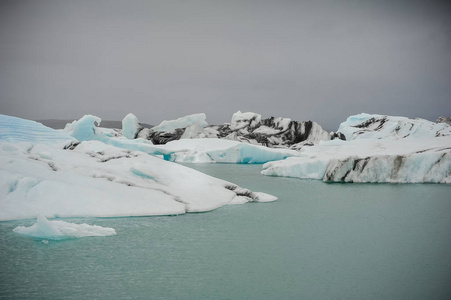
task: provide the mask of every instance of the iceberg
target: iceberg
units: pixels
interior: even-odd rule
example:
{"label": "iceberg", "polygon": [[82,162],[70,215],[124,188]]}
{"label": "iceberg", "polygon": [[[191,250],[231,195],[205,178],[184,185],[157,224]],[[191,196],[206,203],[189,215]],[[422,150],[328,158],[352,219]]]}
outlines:
{"label": "iceberg", "polygon": [[165,121],[161,124],[151,129],[145,129],[139,133],[139,137],[146,139],[151,140],[153,144],[165,144],[172,141],[187,138],[211,138],[232,140],[252,144],[265,146],[275,148],[291,148],[295,150],[307,145],[338,138],[344,139],[343,135],[334,132],[329,133],[322,129],[320,125],[311,121],[298,122],[287,118],[274,118],[262,119],[262,115],[251,112],[244,112],[238,111],[232,115],[231,122],[221,125],[208,125],[205,121],[205,114],[192,115],[169,121]]}
{"label": "iceberg", "polygon": [[281,161],[269,162],[263,165],[262,175],[281,176],[311,179],[318,179],[328,182],[367,182],[414,183],[451,183],[451,137],[450,133],[451,126],[444,124],[437,124],[424,120],[412,120],[405,118],[362,114],[350,117],[340,125],[340,130],[350,141],[335,140],[323,142],[311,147],[305,147],[300,150],[298,157],[291,157]]}
{"label": "iceberg", "polygon": [[[232,183],[212,177],[181,165],[176,164],[138,150],[130,150],[125,146],[140,148],[150,151],[160,151],[156,147],[143,141],[122,139],[104,136],[93,123],[99,119],[87,116],[80,124],[74,123],[70,132],[79,137],[90,138],[94,140],[80,141],[53,129],[46,129],[45,143],[33,143],[35,137],[20,136],[22,132],[33,132],[38,123],[20,119],[16,120],[18,124],[1,131],[8,131],[7,140],[0,140],[0,220],[27,219],[41,215],[48,218],[61,217],[106,217],[129,216],[170,215],[209,211],[225,205],[239,203],[275,201],[275,197],[261,193],[249,191],[242,193],[243,188]],[[11,142],[10,136],[16,136],[20,142]],[[60,136],[65,136],[65,147],[61,142]],[[4,124],[5,117],[0,116],[0,124]],[[116,147],[114,142],[123,147]],[[52,144],[48,141],[59,141]]]}
{"label": "iceberg", "polygon": [[451,125],[444,123],[436,123],[422,119],[411,119],[404,117],[391,116],[371,114],[362,113],[354,116],[350,116],[345,122],[341,123],[338,132],[342,133],[346,138],[346,140],[363,139],[386,139],[415,138],[424,139],[451,135]]}
{"label": "iceberg", "polygon": [[35,238],[51,240],[59,240],[75,238],[109,236],[116,235],[115,229],[111,228],[85,224],[77,224],[58,220],[50,221],[46,218],[42,216],[38,216],[35,224],[29,227],[19,226],[13,229],[14,232]]}
{"label": "iceberg", "polygon": [[175,120],[170,120],[168,121],[166,120],[162,122],[158,125],[152,128],[151,130],[157,132],[161,131],[168,132],[172,131],[176,129],[182,129],[194,124],[198,124],[202,127],[206,127],[208,124],[206,121],[206,116],[203,112],[198,114],[194,114],[182,117]]}
{"label": "iceberg", "polygon": [[201,128],[199,124],[190,125],[185,132],[187,138],[172,141],[162,145],[155,145],[150,141],[140,138],[131,140],[111,135],[107,136],[95,124],[100,122],[100,118],[88,115],[79,120],[67,125],[63,132],[78,138],[79,141],[89,141],[96,140],[117,147],[133,151],[141,151],[151,155],[156,155],[163,156],[164,159],[175,162],[208,163],[249,163],[258,164],[298,155],[298,151],[280,148],[270,148],[259,145],[254,145],[231,140],[212,138],[190,138],[195,132],[199,132]]}
{"label": "iceberg", "polygon": [[172,153],[168,156],[168,160],[187,163],[226,163],[249,164],[259,164],[271,161],[279,160],[298,155],[297,151],[286,149],[275,149],[262,146],[243,143],[237,141],[209,138],[211,139],[187,139],[172,141],[164,145],[159,146],[165,149],[167,153]]}
{"label": "iceberg", "polygon": [[138,119],[134,114],[130,113],[126,115],[122,121],[122,135],[129,139],[135,139],[140,131],[144,128],[140,125]]}

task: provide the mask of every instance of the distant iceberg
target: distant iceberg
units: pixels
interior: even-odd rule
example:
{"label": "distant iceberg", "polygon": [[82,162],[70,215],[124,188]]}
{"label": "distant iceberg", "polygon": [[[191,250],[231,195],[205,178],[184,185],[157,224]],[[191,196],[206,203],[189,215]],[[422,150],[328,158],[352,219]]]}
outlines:
{"label": "distant iceberg", "polygon": [[363,113],[354,116],[350,116],[345,122],[341,123],[338,131],[346,137],[346,140],[367,139],[389,139],[391,140],[409,138],[424,139],[446,136],[451,136],[451,125],[444,123],[436,123],[422,119],[410,119],[405,117],[389,116]]}
{"label": "distant iceberg", "polygon": [[[435,123],[420,119],[362,114],[349,117],[341,126],[337,135],[345,136],[349,140],[333,139],[318,140],[313,144],[305,144],[296,151],[288,148],[271,148],[231,139],[207,138],[190,138],[201,132],[207,136],[212,128],[204,127],[198,122],[188,125],[183,131],[187,138],[169,142],[163,145],[155,145],[147,139],[125,137],[118,131],[98,127],[102,119],[89,115],[67,125],[63,131],[54,130],[36,122],[8,116],[0,115],[0,220],[27,219],[41,215],[48,218],[88,216],[97,217],[161,215],[175,215],[193,212],[205,212],[230,204],[276,201],[276,197],[264,193],[254,192],[172,162],[213,163],[264,163],[262,174],[272,176],[283,176],[323,180],[327,182],[348,182],[451,183],[451,126],[445,123]],[[312,127],[308,130],[288,119],[272,119],[268,127],[257,113],[237,113],[231,126],[235,130],[233,135],[251,130],[272,134],[272,130],[287,133],[294,128],[301,134],[313,131]],[[129,115],[123,126],[137,132],[138,120]]]}
{"label": "distant iceberg", "polygon": [[417,119],[413,120],[406,118],[364,114],[349,117],[347,121],[340,125],[339,131],[345,135],[349,141],[343,141],[337,140],[322,142],[315,146],[302,148],[298,156],[281,161],[271,162],[264,164],[262,174],[270,176],[281,176],[311,179],[319,179],[329,182],[381,182],[404,183],[451,183],[451,126],[443,123],[438,124],[425,120]]}
{"label": "distant iceberg", "polygon": [[[232,140],[213,138],[195,139],[189,138],[171,141],[163,145],[155,145],[150,141],[142,138],[134,139],[123,138],[105,134],[104,129],[95,126],[101,122],[100,118],[90,115],[86,115],[79,120],[67,125],[63,131],[67,134],[72,136],[79,141],[89,141],[96,140],[117,147],[133,151],[141,151],[151,155],[161,155],[164,159],[176,162],[197,163],[248,163],[259,164],[282,159],[293,156],[297,156],[298,152],[293,150],[281,148],[270,148],[259,145],[255,145]],[[187,135],[202,128],[200,124],[188,125],[191,120],[195,119],[200,122],[204,117],[196,118],[192,116],[184,121],[183,125],[187,125],[190,131],[184,131]]]}
{"label": "distant iceberg", "polygon": [[60,240],[73,238],[90,237],[96,237],[117,235],[115,229],[111,228],[85,224],[77,224],[58,220],[50,221],[46,218],[42,216],[38,216],[36,223],[30,227],[19,226],[12,230],[19,234],[41,239],[54,240]]}
{"label": "distant iceberg", "polygon": [[315,122],[309,121],[295,121],[288,118],[272,118],[263,119],[260,114],[252,112],[244,112],[238,111],[232,115],[231,122],[220,125],[207,125],[205,114],[198,114],[182,117],[176,120],[164,121],[159,125],[151,129],[144,129],[137,136],[144,139],[150,140],[155,144],[165,144],[172,141],[187,138],[210,138],[230,140],[273,148],[278,148],[282,147],[287,148],[298,149],[305,145],[310,145],[317,142],[330,140],[336,138],[343,138],[343,136],[332,132],[329,133],[322,129],[320,125]]}

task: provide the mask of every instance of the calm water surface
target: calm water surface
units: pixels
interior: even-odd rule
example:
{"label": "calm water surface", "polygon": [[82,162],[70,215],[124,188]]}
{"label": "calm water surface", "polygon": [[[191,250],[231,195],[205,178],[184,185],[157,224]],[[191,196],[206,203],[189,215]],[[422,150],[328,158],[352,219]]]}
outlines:
{"label": "calm water surface", "polygon": [[34,220],[0,222],[0,299],[13,299],[451,299],[451,186],[426,184],[327,184],[315,181],[259,176],[260,165],[245,165],[211,164],[207,165],[189,165],[201,171],[236,183],[244,187],[273,194],[279,197],[277,202],[227,206],[211,212],[171,217],[111,218],[81,218],[68,221],[116,228],[117,236],[54,241],[44,244],[39,240],[21,236],[11,231],[18,225],[32,225]]}

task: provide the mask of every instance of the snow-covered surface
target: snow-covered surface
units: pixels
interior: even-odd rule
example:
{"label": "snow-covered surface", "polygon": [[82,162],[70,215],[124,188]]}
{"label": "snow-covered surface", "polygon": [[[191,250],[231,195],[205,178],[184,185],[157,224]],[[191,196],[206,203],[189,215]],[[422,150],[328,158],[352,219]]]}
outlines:
{"label": "snow-covered surface", "polygon": [[[49,143],[53,140],[60,142],[60,139],[52,138],[51,129],[47,132],[46,143],[32,143],[15,131],[17,127],[22,131],[33,130],[37,123],[24,120],[15,126],[2,127],[3,136],[9,137],[8,141],[0,140],[0,220],[33,218],[41,215],[47,217],[66,217],[89,216],[102,217],[121,216],[174,215],[189,212],[200,212],[215,209],[223,205],[256,201],[273,201],[278,198],[261,193],[255,193],[237,186],[232,183],[215,178],[194,170],[139,151],[133,151],[116,147],[112,144],[126,145],[147,150],[154,146],[140,141],[101,137],[111,144],[106,144],[97,140],[84,141],[77,144],[68,136],[66,149],[59,143]],[[93,128],[89,123],[98,120],[94,117],[87,117],[78,125],[73,127],[73,133],[82,137],[98,138],[99,134],[94,127],[93,134],[88,134]],[[53,130],[54,135],[60,137],[62,132]],[[36,140],[33,136],[29,140]],[[17,137],[16,141],[10,137]]]}
{"label": "snow-covered surface", "polygon": [[50,221],[46,218],[38,215],[36,223],[28,227],[23,226],[19,226],[13,229],[14,232],[36,238],[50,240],[59,240],[86,237],[95,237],[116,235],[115,229],[106,227],[96,226],[98,225],[78,224],[57,220]]}
{"label": "snow-covered surface", "polygon": [[409,137],[410,138],[418,138],[422,139],[431,138],[442,136],[451,136],[451,126],[445,123],[436,123],[422,119],[411,119],[403,117],[368,114],[362,113],[362,114],[351,116],[344,122],[340,126],[338,130],[346,136],[346,140],[363,139],[396,139]]}
{"label": "snow-covered surface", "polygon": [[68,134],[56,131],[37,122],[6,115],[0,115],[0,141],[19,142],[27,142],[49,144],[58,143],[63,144],[76,140]]}
{"label": "snow-covered surface", "polygon": [[143,128],[139,123],[138,119],[134,114],[130,113],[126,115],[122,121],[122,133],[126,138],[131,139],[135,139],[139,131]]}
{"label": "snow-covered surface", "polygon": [[347,121],[341,124],[339,131],[345,134],[350,141],[334,140],[320,143],[314,146],[301,148],[299,157],[288,158],[283,161],[270,162],[264,165],[262,174],[272,176],[282,176],[324,180],[334,182],[384,182],[417,183],[427,182],[436,183],[451,183],[451,137],[450,132],[451,126],[444,124],[437,124],[424,120],[361,114],[349,117]]}
{"label": "snow-covered surface", "polygon": [[196,123],[188,126],[181,137],[181,139],[190,139],[198,137],[205,138],[206,136],[203,128],[200,123]]}
{"label": "snow-covered surface", "polygon": [[208,124],[206,121],[206,117],[205,113],[200,113],[198,114],[194,114],[182,117],[175,120],[166,120],[162,122],[157,126],[154,127],[150,130],[155,131],[161,131],[168,132],[181,128],[185,128],[189,126],[194,124],[198,124],[202,127],[206,127]]}

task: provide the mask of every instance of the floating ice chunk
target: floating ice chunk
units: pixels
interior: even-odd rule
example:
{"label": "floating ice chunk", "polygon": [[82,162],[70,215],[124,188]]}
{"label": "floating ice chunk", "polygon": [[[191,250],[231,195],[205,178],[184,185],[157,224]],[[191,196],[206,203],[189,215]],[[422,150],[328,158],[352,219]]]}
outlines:
{"label": "floating ice chunk", "polygon": [[277,200],[278,198],[272,195],[266,193],[260,192],[255,192],[256,196],[257,196],[256,201],[259,202],[273,202]]}
{"label": "floating ice chunk", "polygon": [[143,128],[139,123],[138,119],[134,114],[130,113],[126,115],[122,121],[122,133],[126,138],[131,139],[135,139],[140,130]]}
{"label": "floating ice chunk", "polygon": [[384,182],[417,183],[425,182],[438,183],[451,183],[451,136],[424,139],[378,139],[374,140],[368,139],[358,139],[345,142],[335,140],[321,143],[315,146],[301,149],[299,157],[290,157],[283,161],[269,162],[263,165],[262,174],[272,176],[282,176],[315,179],[320,179],[330,182]]}
{"label": "floating ice chunk", "polygon": [[[98,127],[101,122],[101,118],[91,115],[86,115],[81,118],[71,123],[67,124],[63,130],[63,132],[75,138],[80,141],[93,140],[98,139],[98,134],[96,132],[96,123]],[[96,135],[97,134],[97,138]]]}
{"label": "floating ice chunk", "polygon": [[[235,191],[225,188],[232,184],[180,165],[141,152],[126,150],[97,141],[84,141],[66,151],[60,146],[23,143],[14,144],[18,151],[4,151],[0,141],[0,220],[27,219],[40,215],[66,217],[104,217],[166,215],[176,215],[191,212],[209,211],[238,200],[240,190]],[[43,159],[38,153],[47,153],[51,160]],[[254,193],[250,192],[253,201],[258,201]],[[122,139],[131,144],[134,140]],[[202,152],[202,145],[197,149]]]}
{"label": "floating ice chunk", "polygon": [[30,227],[19,226],[12,230],[17,233],[37,238],[49,240],[59,240],[73,238],[77,238],[93,236],[107,236],[116,235],[116,231],[112,228],[103,227],[94,225],[82,224],[78,224],[62,221],[50,221],[43,216],[39,216],[36,223]]}
{"label": "floating ice chunk", "polygon": [[155,131],[159,131],[168,132],[172,131],[176,129],[182,128],[182,129],[194,124],[198,124],[202,127],[205,127],[209,125],[206,121],[206,117],[205,113],[200,113],[198,114],[194,114],[182,117],[175,120],[170,120],[168,121],[166,120],[162,122],[157,126],[154,127],[150,130]]}

